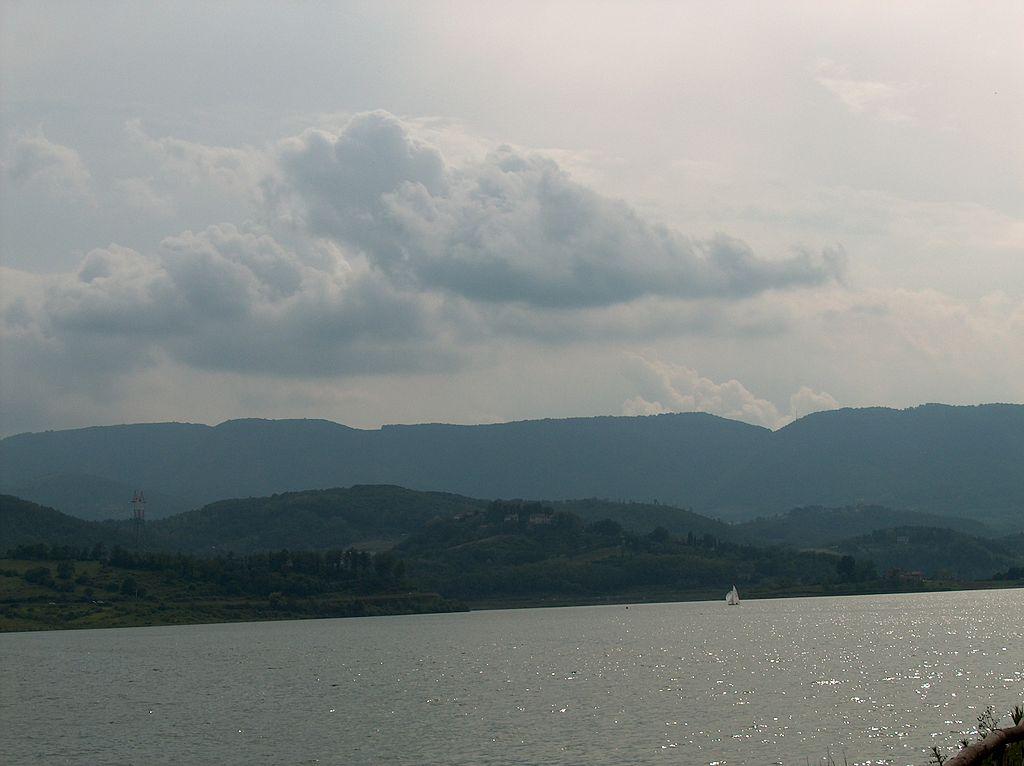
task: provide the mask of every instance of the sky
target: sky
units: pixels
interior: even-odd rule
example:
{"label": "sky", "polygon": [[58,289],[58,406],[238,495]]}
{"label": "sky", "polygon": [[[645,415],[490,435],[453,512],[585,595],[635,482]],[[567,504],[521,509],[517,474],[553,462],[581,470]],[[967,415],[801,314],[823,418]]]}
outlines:
{"label": "sky", "polygon": [[81,3],[7,1],[0,14],[0,434],[140,421],[218,422],[237,417],[317,417],[365,428],[396,422],[482,423],[534,418],[704,411],[776,429],[813,411],[841,407],[1024,402],[1024,7],[1018,2],[780,3],[661,2]]}

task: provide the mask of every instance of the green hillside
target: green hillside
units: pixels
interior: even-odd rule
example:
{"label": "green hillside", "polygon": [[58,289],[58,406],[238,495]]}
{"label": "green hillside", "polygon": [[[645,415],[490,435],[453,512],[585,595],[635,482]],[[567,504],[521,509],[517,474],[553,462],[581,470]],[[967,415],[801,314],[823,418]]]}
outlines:
{"label": "green hillside", "polygon": [[[88,522],[12,496],[0,496],[0,551],[31,544],[115,547],[205,555],[246,554],[281,549],[318,551],[356,546],[381,551],[394,547],[416,558],[457,561],[456,549],[466,566],[524,561],[579,553],[578,541],[588,541],[589,530],[605,528],[624,539],[673,538],[693,543],[711,539],[717,544],[746,546],[745,551],[820,549],[874,563],[880,571],[899,568],[963,579],[986,577],[1022,564],[1022,535],[992,539],[974,534],[982,528],[972,522],[873,506],[846,508],[799,508],[777,517],[733,526],[672,506],[585,500],[533,503],[529,501],[486,501],[445,493],[423,492],[387,485],[367,485],[222,501],[168,518],[144,523],[140,536],[129,521]],[[560,523],[572,521],[564,539],[536,534],[550,527],[500,526],[490,535],[480,536],[491,527],[481,523],[493,508],[535,508]],[[747,565],[735,560],[720,570],[717,563],[704,561],[689,567],[706,567],[717,576],[748,571]],[[955,528],[936,526],[939,521],[951,521]],[[551,548],[556,539],[571,545]],[[438,559],[441,548],[449,552]]]}
{"label": "green hillside", "polygon": [[543,503],[493,502],[483,511],[435,520],[394,548],[394,554],[407,562],[409,572],[425,589],[438,591],[449,597],[470,600],[504,598],[598,598],[616,594],[623,598],[678,597],[682,594],[714,593],[736,583],[742,590],[778,591],[815,586],[839,586],[874,579],[874,567],[830,552],[811,552],[740,545],[708,535],[674,536],[662,528],[645,535],[631,533],[610,519],[587,523],[574,514]]}
{"label": "green hillside", "polygon": [[918,571],[929,577],[966,580],[988,578],[999,572],[1024,565],[1024,550],[1019,543],[1019,538],[1006,541],[985,539],[941,528],[927,527],[899,527],[874,531],[869,534],[841,542],[834,546],[837,552],[873,562],[881,573],[893,570]]}
{"label": "green hillside", "polygon": [[285,493],[266,497],[225,500],[188,512],[147,524],[144,543],[147,548],[196,552],[232,551],[242,553],[278,549],[319,550],[371,543],[379,547],[388,547],[435,517],[452,515],[481,508],[486,502],[447,493],[414,491],[392,486],[375,485]]}
{"label": "green hillside", "polygon": [[731,539],[735,537],[735,528],[723,522],[672,505],[632,502],[616,502],[594,498],[589,499],[554,501],[549,504],[557,511],[566,511],[577,515],[589,522],[610,518],[635,533],[646,534],[660,527],[675,535],[685,536],[690,533],[700,536],[710,534],[722,539]]}
{"label": "green hillside", "polygon": [[840,508],[827,508],[819,506],[796,508],[778,516],[757,519],[736,525],[733,529],[738,538],[757,544],[772,544],[805,547],[821,547],[878,530],[900,526],[941,527],[982,537],[993,534],[987,526],[974,520],[872,505],[868,506],[848,506]]}
{"label": "green hillside", "polygon": [[[137,544],[141,549],[207,553],[230,551],[242,553],[279,549],[320,550],[358,545],[382,550],[418,530],[432,519],[477,511],[487,507],[488,501],[439,492],[421,492],[388,485],[358,485],[353,487],[285,493],[264,497],[225,500],[167,518],[147,521]],[[6,520],[0,531],[0,551],[21,544],[43,541],[64,544],[86,533],[90,540],[135,547],[135,529],[127,519],[94,524],[43,508],[34,522],[29,512],[36,504],[10,497],[0,501],[0,517]],[[731,539],[733,532],[729,525],[682,509],[666,506],[591,500],[554,502],[558,510],[574,513],[587,522],[611,518],[632,532],[647,533],[659,526],[679,536],[713,534],[720,539]],[[52,520],[37,528],[34,523],[53,517],[63,519],[61,525]]]}
{"label": "green hillside", "polygon": [[[961,587],[1015,585],[1024,569],[1020,536],[1006,540],[979,538],[951,530],[917,526],[882,529],[820,548],[743,543],[735,528],[676,508],[577,500],[590,518],[573,513],[571,502],[481,501],[454,495],[375,485],[225,501],[146,525],[138,540],[130,522],[87,522],[12,496],[0,496],[0,556],[5,549],[11,559],[0,563],[0,629],[32,629],[443,611],[471,606],[592,603],[717,598],[733,583],[748,597]],[[612,518],[598,518],[604,511],[634,523],[632,528]],[[643,532],[654,520],[675,524],[676,533],[661,524]],[[807,508],[784,519],[790,525]],[[850,517],[863,525],[864,515]]]}
{"label": "green hillside", "polygon": [[69,545],[80,546],[130,544],[132,540],[127,527],[122,529],[114,525],[87,521],[63,514],[59,511],[8,495],[0,495],[0,554],[14,546],[39,544],[64,546]]}

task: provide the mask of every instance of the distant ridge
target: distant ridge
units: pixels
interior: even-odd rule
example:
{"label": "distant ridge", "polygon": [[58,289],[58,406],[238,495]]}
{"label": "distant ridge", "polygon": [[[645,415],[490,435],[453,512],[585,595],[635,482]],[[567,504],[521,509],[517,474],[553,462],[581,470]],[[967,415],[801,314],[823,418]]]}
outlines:
{"label": "distant ridge", "polygon": [[522,421],[491,425],[400,425],[365,431],[324,420],[233,420],[214,426],[180,423],[136,424],[17,435],[0,440],[0,489],[45,503],[44,490],[69,500],[59,507],[70,513],[94,518],[102,504],[81,487],[81,501],[74,504],[76,475],[143,489],[162,499],[149,507],[154,516],[167,515],[221,499],[359,484],[396,484],[415,489],[451,492],[482,498],[566,499],[588,497],[668,503],[727,519],[748,519],[797,507],[874,504],[984,520],[996,527],[1024,528],[1024,404],[957,406],[930,404],[903,410],[876,407],[816,412],[775,431],[703,413]]}

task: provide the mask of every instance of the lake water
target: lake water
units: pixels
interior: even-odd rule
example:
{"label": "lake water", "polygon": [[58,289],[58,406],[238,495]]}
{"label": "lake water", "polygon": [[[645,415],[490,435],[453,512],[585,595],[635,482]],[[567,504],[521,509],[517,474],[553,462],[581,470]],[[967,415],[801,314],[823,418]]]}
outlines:
{"label": "lake water", "polygon": [[1004,711],[1024,695],[1024,590],[937,594],[747,601],[737,608],[717,602],[491,611],[462,614],[14,634],[0,635],[0,761],[15,764],[327,763],[331,764],[815,764],[831,750],[841,764],[844,748],[851,763],[925,764],[931,743],[951,744],[989,703]]}

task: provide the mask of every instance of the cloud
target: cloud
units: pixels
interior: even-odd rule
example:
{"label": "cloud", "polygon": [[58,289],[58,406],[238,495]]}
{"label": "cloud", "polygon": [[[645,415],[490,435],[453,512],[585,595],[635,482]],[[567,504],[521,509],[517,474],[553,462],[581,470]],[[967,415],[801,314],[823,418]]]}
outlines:
{"label": "cloud", "polygon": [[797,419],[811,413],[835,409],[840,407],[836,399],[826,392],[814,390],[806,386],[801,386],[797,392],[790,396],[789,403],[789,411],[785,421]]}
{"label": "cloud", "polygon": [[42,353],[64,353],[73,348],[91,354],[111,371],[145,366],[162,356],[199,369],[249,372],[285,376],[344,376],[369,373],[396,373],[458,366],[459,354],[436,319],[437,308],[422,296],[398,290],[379,277],[348,262],[331,247],[306,255],[285,247],[263,229],[225,224],[164,239],[155,255],[115,245],[88,252],[75,273],[39,277],[33,289],[15,290],[21,300],[12,301],[7,309],[5,328],[37,343]]}
{"label": "cloud", "polygon": [[157,159],[164,170],[190,184],[198,186],[214,186],[220,190],[248,197],[259,197],[261,193],[261,182],[271,170],[272,161],[265,151],[251,147],[237,147],[213,146],[169,136],[153,137],[148,134],[139,120],[130,120],[125,127],[129,140]]}
{"label": "cloud", "polygon": [[459,304],[462,313],[478,333],[517,339],[553,346],[576,343],[647,342],[659,339],[690,337],[715,338],[755,338],[775,335],[787,331],[788,317],[774,305],[749,301],[722,302],[713,299],[687,300],[648,296],[630,302],[603,306],[573,307],[562,309],[538,307],[519,303],[487,304],[464,302]]}
{"label": "cloud", "polygon": [[[148,249],[112,245],[90,249],[70,272],[35,276],[8,269],[0,321],[8,370],[18,370],[5,398],[16,410],[45,389],[62,402],[103,401],[156,368],[296,381],[459,371],[468,364],[491,364],[510,344],[566,344],[670,335],[774,331],[769,312],[744,313],[740,298],[778,288],[818,284],[840,273],[841,255],[800,253],[779,262],[760,259],[742,242],[722,236],[697,243],[649,222],[626,205],[583,188],[550,159],[507,148],[480,153],[443,123],[402,121],[380,112],[356,115],[336,134],[312,130],[265,149],[208,146],[171,137],[152,138],[134,121],[127,126],[130,139],[160,163],[155,175],[115,178],[112,191],[126,204],[157,218],[187,209],[174,181],[183,180],[200,197],[211,189],[248,200],[265,224],[222,224],[183,231]],[[21,146],[45,147],[58,161],[14,164],[12,172],[23,181],[55,175],[57,166],[88,183],[88,175],[72,154],[38,137]],[[420,135],[460,149],[462,164],[454,165]]]}
{"label": "cloud", "polygon": [[957,400],[956,390],[992,391],[984,397],[998,397],[997,390],[1010,392],[1011,398],[1020,398],[1024,391],[1024,344],[1020,343],[1024,332],[1024,300],[997,291],[975,300],[965,300],[934,290],[895,289],[818,296],[793,306],[794,318],[804,338],[814,333],[825,337],[821,345],[834,358],[859,359],[858,374],[869,378],[879,400],[888,400],[890,387],[915,381],[918,391],[928,392],[926,400]]}
{"label": "cloud", "polygon": [[435,148],[417,139],[400,120],[384,112],[356,115],[337,136],[312,130],[284,144],[275,196],[292,200],[299,210],[295,215],[314,233],[359,249],[374,267],[400,284],[443,291],[483,303],[519,303],[546,308],[586,307],[618,304],[653,295],[684,299],[711,298],[736,299],[771,290],[824,284],[841,276],[843,265],[842,251],[828,250],[816,255],[804,250],[779,261],[760,258],[742,241],[722,235],[698,242],[644,218],[624,203],[593,192],[576,182],[551,159],[501,146],[481,162],[453,168]]}
{"label": "cloud", "polygon": [[628,355],[634,364],[634,372],[641,385],[642,393],[625,401],[622,408],[623,415],[648,415],[669,412],[705,412],[770,428],[778,428],[797,418],[812,412],[838,408],[839,404],[831,395],[803,386],[790,397],[789,412],[782,413],[775,404],[757,396],[736,379],[718,382],[703,376],[690,368],[636,355]]}
{"label": "cloud", "polygon": [[910,89],[907,85],[887,82],[850,78],[847,74],[846,69],[829,60],[822,60],[818,65],[815,80],[826,89],[854,114],[863,114],[891,122],[909,122],[912,118],[907,102],[907,94]]}
{"label": "cloud", "polygon": [[114,181],[114,188],[119,198],[119,202],[129,208],[142,213],[159,218],[167,218],[173,216],[175,212],[175,203],[169,196],[160,193],[155,187],[153,179],[138,177],[128,177]]}
{"label": "cloud", "polygon": [[57,197],[86,199],[90,197],[91,176],[86,166],[77,152],[70,147],[50,141],[40,132],[32,135],[23,135],[15,141],[5,164],[8,176],[15,185],[24,188],[37,188]]}

